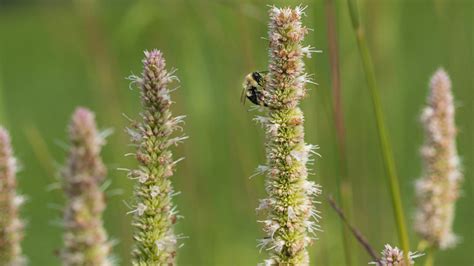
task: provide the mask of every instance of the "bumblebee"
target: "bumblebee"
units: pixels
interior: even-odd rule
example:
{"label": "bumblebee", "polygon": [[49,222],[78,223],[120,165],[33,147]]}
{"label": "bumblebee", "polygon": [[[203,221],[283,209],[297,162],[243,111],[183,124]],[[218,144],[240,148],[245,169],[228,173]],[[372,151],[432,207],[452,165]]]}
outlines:
{"label": "bumblebee", "polygon": [[261,72],[253,72],[247,75],[243,83],[243,87],[241,95],[241,101],[244,105],[247,98],[256,105],[263,106],[268,106],[264,100],[264,91],[268,76],[268,71],[263,71]]}

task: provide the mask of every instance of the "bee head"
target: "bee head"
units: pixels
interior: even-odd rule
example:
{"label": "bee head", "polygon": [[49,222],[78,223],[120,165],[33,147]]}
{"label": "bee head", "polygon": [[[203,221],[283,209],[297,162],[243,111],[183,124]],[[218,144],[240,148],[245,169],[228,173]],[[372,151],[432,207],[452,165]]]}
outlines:
{"label": "bee head", "polygon": [[253,72],[251,75],[254,80],[255,80],[259,85],[262,79],[262,75],[258,72]]}

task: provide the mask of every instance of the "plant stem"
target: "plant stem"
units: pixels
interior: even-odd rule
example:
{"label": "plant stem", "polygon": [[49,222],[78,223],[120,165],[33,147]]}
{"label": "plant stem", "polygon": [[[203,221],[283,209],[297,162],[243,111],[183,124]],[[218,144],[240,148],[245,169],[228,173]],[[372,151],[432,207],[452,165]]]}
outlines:
{"label": "plant stem", "polygon": [[431,248],[426,249],[426,259],[424,265],[427,266],[433,266],[434,264],[434,248],[430,247]]}
{"label": "plant stem", "polygon": [[361,232],[356,228],[352,225],[351,225],[343,211],[336,203],[332,197],[330,196],[328,200],[331,206],[336,212],[340,218],[344,225],[346,225],[350,231],[371,257],[374,261],[379,261],[379,259],[375,251],[367,240]]}
{"label": "plant stem", "polygon": [[368,86],[370,93],[374,111],[378,133],[385,169],[388,175],[391,195],[393,208],[397,226],[399,240],[405,256],[405,261],[406,265],[409,265],[409,240],[406,227],[400,192],[399,183],[396,171],[395,163],[387,131],[384,122],[383,113],[380,96],[377,87],[374,70],[369,51],[363,28],[360,23],[356,0],[348,0],[348,5],[351,18],[352,24],[356,37]]}
{"label": "plant stem", "polygon": [[[339,168],[340,172],[336,178],[339,200],[341,202],[343,210],[347,213],[347,219],[351,221],[352,205],[352,189],[350,181],[347,174],[347,162],[345,146],[345,132],[343,110],[341,98],[341,86],[339,62],[338,43],[336,29],[336,22],[335,5],[333,0],[325,0],[325,8],[327,23],[328,44],[329,56],[331,68],[331,80],[333,99],[333,114],[337,140],[338,150]],[[346,265],[350,266],[352,265],[351,242],[349,235],[349,231],[342,222],[342,227],[344,251],[346,259]]]}

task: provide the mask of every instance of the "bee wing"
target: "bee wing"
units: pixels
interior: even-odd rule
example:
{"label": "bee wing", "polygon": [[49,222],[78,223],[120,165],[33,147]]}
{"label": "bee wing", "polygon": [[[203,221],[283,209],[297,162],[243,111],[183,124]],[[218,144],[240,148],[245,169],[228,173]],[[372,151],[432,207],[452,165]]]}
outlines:
{"label": "bee wing", "polygon": [[246,99],[247,98],[246,95],[246,89],[244,86],[241,93],[241,95],[240,99],[241,103],[245,105]]}

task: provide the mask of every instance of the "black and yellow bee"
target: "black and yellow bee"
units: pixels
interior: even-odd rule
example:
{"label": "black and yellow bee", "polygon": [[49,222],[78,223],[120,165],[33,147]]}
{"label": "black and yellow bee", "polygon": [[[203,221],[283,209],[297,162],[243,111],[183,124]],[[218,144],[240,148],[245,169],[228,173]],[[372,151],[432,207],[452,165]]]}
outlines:
{"label": "black and yellow bee", "polygon": [[241,101],[244,105],[247,98],[256,105],[263,106],[267,106],[264,98],[265,94],[264,91],[268,76],[268,71],[263,71],[261,72],[253,72],[247,75],[245,78],[241,95]]}

